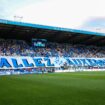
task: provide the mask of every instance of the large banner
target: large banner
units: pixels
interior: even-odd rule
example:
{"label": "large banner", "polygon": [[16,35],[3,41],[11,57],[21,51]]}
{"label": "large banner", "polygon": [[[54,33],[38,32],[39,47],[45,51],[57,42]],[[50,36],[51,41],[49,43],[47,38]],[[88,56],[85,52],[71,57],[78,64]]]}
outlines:
{"label": "large banner", "polygon": [[60,67],[65,65],[66,64],[68,66],[88,66],[101,67],[105,67],[105,58],[78,58],[62,57],[17,57],[7,56],[9,57],[5,56],[0,56],[0,69],[17,69],[26,68],[30,68],[45,67]]}

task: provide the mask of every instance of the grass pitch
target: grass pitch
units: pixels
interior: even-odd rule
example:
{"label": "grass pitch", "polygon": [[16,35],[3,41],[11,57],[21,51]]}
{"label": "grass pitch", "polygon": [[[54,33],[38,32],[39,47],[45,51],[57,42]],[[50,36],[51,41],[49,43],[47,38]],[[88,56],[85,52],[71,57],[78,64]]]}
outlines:
{"label": "grass pitch", "polygon": [[105,103],[105,72],[77,72],[75,73],[67,73],[49,74],[44,74],[20,75],[4,76],[0,76],[0,105],[104,105]]}

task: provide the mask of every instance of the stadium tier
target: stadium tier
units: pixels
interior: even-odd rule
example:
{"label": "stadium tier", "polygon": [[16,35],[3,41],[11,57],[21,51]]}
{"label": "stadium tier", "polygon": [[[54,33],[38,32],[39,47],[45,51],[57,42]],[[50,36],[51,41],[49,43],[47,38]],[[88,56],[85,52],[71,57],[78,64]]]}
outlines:
{"label": "stadium tier", "polygon": [[105,39],[105,35],[102,33],[89,32],[85,31],[69,29],[54,27],[39,25],[24,23],[5,20],[0,20],[0,70],[0,75],[7,74],[15,74],[34,73],[38,72],[39,73],[48,72],[52,72],[60,70],[75,71],[87,71],[92,69],[97,70],[104,70],[105,68]]}
{"label": "stadium tier", "polygon": [[82,45],[74,45],[66,43],[61,44],[61,43],[46,42],[46,46],[45,47],[30,45],[24,41],[22,40],[6,39],[8,40],[0,39],[0,55],[3,56],[23,56],[40,57],[75,57],[82,58],[80,57],[95,58],[101,58],[105,57],[105,47],[90,46]]}

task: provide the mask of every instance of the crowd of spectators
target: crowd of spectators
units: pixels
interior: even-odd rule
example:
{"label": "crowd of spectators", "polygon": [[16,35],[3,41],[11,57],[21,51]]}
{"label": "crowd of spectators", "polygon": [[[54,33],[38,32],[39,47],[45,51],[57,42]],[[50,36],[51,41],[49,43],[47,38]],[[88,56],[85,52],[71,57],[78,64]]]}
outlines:
{"label": "crowd of spectators", "polygon": [[90,57],[96,58],[100,58],[105,57],[105,47],[90,46],[80,45],[74,45],[65,43],[61,44],[63,43],[56,43],[48,42],[47,41],[46,46],[45,48],[33,47],[33,46],[26,43],[25,41],[21,40],[14,40],[10,39],[6,40],[4,39],[0,39],[0,56],[25,56],[40,57],[38,56],[43,57],[85,57],[92,58]]}

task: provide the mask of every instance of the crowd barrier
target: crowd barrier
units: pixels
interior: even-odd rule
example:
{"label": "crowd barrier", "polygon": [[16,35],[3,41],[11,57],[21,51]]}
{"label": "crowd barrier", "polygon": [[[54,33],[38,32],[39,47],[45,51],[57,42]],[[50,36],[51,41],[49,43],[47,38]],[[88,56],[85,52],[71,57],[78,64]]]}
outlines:
{"label": "crowd barrier", "polygon": [[56,72],[60,72],[60,71],[64,72],[68,72],[85,71],[104,71],[105,69],[105,58],[78,58],[62,57],[27,57],[21,56],[17,57],[7,56],[1,56],[0,59],[0,75],[4,75],[19,74],[24,74],[39,73]]}

